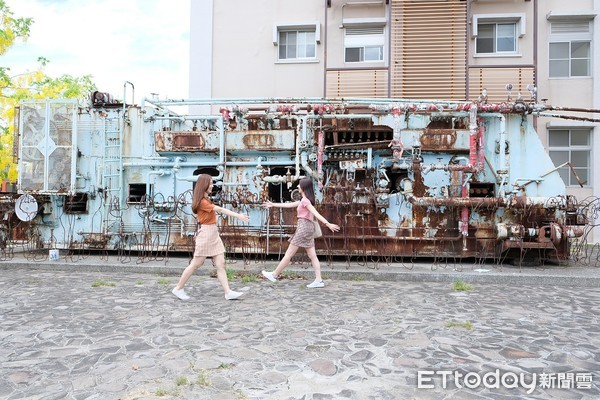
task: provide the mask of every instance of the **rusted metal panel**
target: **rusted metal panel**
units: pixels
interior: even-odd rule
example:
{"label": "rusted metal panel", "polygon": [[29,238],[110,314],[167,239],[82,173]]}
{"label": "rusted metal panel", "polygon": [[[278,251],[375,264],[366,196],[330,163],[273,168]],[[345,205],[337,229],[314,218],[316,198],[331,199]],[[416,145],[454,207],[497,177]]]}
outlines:
{"label": "rusted metal panel", "polygon": [[295,130],[286,129],[282,130],[249,130],[241,132],[235,131],[227,132],[226,136],[227,140],[227,148],[232,151],[247,150],[263,152],[278,151],[293,151],[295,148],[296,134]]}
{"label": "rusted metal panel", "polygon": [[177,132],[173,131],[159,131],[154,133],[155,152],[191,152],[214,151],[218,148],[214,147],[208,147],[206,142],[205,135],[207,134],[196,131],[181,131]]}
{"label": "rusted metal panel", "polygon": [[[596,209],[593,204],[579,202],[565,195],[565,187],[536,135],[516,106],[479,104],[416,104],[391,101],[375,106],[356,100],[323,104],[299,104],[223,105],[218,115],[174,117],[159,101],[148,118],[129,118],[133,125],[115,136],[112,127],[98,128],[90,119],[121,117],[117,108],[94,107],[94,115],[81,111],[78,123],[77,192],[61,195],[37,190],[32,193],[47,210],[31,222],[43,247],[110,249],[158,252],[191,250],[196,226],[191,207],[193,184],[199,174],[210,174],[215,182],[211,195],[215,204],[252,216],[248,225],[226,216],[218,221],[228,252],[256,257],[283,254],[297,223],[295,208],[262,209],[261,204],[267,200],[283,203],[299,200],[298,182],[303,176],[313,179],[317,209],[326,219],[342,227],[337,234],[324,229],[323,237],[317,240],[317,253],[330,256],[394,258],[411,257],[491,258],[497,260],[530,256],[560,260],[569,257],[570,242],[585,236],[589,212]],[[22,151],[36,150],[32,137],[23,137]],[[120,136],[128,142],[122,146],[115,142]],[[34,128],[20,130],[34,136]],[[115,148],[124,161],[114,157]],[[25,184],[30,175],[22,175]],[[48,183],[42,179],[40,189]]]}

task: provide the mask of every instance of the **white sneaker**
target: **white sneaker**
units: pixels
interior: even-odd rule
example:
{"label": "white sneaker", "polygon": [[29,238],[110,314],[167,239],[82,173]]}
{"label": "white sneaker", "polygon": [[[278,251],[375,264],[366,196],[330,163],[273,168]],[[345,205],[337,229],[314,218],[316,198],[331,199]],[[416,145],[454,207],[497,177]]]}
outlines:
{"label": "white sneaker", "polygon": [[273,274],[272,272],[268,272],[263,270],[262,273],[262,275],[270,281],[272,282],[276,282],[277,280],[277,279]]}
{"label": "white sneaker", "polygon": [[225,294],[225,299],[228,300],[233,300],[237,299],[243,295],[245,293],[241,292],[237,292],[232,290],[228,292],[230,293]]}
{"label": "white sneaker", "polygon": [[322,281],[316,281],[316,280],[311,283],[307,285],[307,288],[321,288],[325,286],[324,282]]}
{"label": "white sneaker", "polygon": [[172,293],[178,298],[182,300],[189,300],[190,298],[186,293],[184,289],[183,288],[178,290],[176,287],[174,289],[173,287]]}

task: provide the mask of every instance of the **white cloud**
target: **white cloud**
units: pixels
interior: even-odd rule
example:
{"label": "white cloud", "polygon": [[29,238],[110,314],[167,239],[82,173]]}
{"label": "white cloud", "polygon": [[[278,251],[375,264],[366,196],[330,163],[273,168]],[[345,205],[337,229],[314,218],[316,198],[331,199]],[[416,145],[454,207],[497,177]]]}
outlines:
{"label": "white cloud", "polygon": [[[150,97],[152,93],[158,93],[161,97],[184,98],[188,96],[189,44],[190,0],[8,0],[7,4],[16,17],[34,18],[30,39],[25,43],[18,43],[2,57],[1,65],[11,67],[11,75],[35,69],[37,65],[37,58],[41,56],[51,61],[44,70],[49,75],[55,77],[65,74],[77,76],[91,75],[99,90],[111,93],[114,97],[122,98],[125,80],[135,85],[135,102],[139,103],[142,97]],[[127,101],[131,101],[131,87],[127,86]]]}

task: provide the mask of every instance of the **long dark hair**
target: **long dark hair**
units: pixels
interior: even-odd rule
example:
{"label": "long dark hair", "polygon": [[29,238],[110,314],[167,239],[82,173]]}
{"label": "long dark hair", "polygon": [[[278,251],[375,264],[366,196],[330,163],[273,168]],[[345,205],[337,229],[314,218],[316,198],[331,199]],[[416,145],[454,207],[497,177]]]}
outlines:
{"label": "long dark hair", "polygon": [[303,191],[306,198],[308,198],[312,205],[315,206],[316,202],[316,201],[312,179],[308,177],[303,177],[299,182],[299,186],[302,190]]}
{"label": "long dark hair", "polygon": [[197,179],[194,190],[192,200],[192,210],[194,214],[196,214],[202,200],[205,196],[212,182],[212,177],[207,174],[200,174]]}

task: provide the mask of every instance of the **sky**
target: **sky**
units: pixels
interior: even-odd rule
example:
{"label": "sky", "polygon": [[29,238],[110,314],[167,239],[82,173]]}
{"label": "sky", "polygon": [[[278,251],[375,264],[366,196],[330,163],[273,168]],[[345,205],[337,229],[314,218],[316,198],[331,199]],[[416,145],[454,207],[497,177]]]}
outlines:
{"label": "sky", "polygon": [[47,76],[56,77],[66,74],[74,76],[92,75],[92,80],[100,91],[109,93],[116,99],[123,99],[125,81],[131,82],[134,88],[127,84],[126,101],[140,103],[143,97],[152,97],[152,93],[157,93],[159,98],[188,98],[190,0],[5,0],[14,17],[34,18],[30,36],[26,42],[17,42],[5,55],[0,57],[0,65],[10,67],[10,76],[38,69],[38,57],[44,57],[50,61],[44,69]]}

